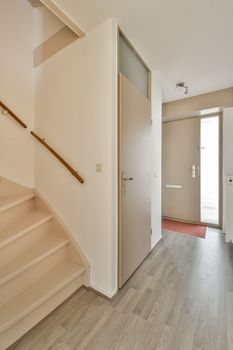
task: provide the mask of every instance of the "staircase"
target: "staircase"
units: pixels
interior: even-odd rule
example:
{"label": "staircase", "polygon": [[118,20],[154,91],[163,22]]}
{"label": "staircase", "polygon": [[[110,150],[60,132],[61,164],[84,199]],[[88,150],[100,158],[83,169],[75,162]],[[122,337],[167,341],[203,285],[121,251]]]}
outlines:
{"label": "staircase", "polygon": [[35,191],[17,184],[4,178],[0,178],[0,350],[4,350],[28,331],[83,285],[89,286],[89,265],[73,238],[54,213],[48,207]]}

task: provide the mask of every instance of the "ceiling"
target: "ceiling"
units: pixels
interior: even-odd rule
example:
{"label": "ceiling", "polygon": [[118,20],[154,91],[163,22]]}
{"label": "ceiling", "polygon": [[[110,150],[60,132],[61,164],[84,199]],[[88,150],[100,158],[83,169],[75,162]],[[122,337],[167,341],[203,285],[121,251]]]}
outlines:
{"label": "ceiling", "polygon": [[190,86],[190,96],[233,86],[233,0],[227,0],[98,0],[52,0],[57,4],[69,15],[75,20],[84,31],[89,31],[110,17],[116,18],[118,23],[128,36],[150,67],[161,75],[164,102],[180,99],[185,97],[182,90],[178,92],[175,88],[176,82],[183,81]]}

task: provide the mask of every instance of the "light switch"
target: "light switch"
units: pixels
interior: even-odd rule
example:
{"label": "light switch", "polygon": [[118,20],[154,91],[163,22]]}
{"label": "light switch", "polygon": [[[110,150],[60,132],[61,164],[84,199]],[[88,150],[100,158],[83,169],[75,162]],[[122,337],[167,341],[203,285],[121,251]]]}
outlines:
{"label": "light switch", "polygon": [[101,163],[96,163],[96,172],[98,173],[102,173],[103,171],[103,164]]}

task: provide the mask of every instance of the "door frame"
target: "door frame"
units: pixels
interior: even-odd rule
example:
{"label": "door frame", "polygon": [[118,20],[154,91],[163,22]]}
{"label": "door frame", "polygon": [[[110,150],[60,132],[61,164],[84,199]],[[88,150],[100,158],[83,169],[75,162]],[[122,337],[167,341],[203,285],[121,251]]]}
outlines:
{"label": "door frame", "polygon": [[148,72],[148,98],[151,102],[151,79],[152,73],[149,67],[142,58],[141,56],[135,48],[122,29],[118,25],[117,30],[117,174],[118,178],[117,183],[117,187],[118,197],[117,195],[118,203],[118,218],[117,253],[117,290],[121,289],[120,288],[120,265],[121,259],[120,255],[121,235],[121,180],[121,175],[122,171],[121,164],[121,127],[120,104],[120,36],[123,37],[126,42],[141,62],[146,68]]}
{"label": "door frame", "polygon": [[[201,221],[201,202],[200,202],[199,209],[199,222],[184,220],[179,219],[180,222],[196,224],[206,225],[210,227],[221,229],[222,229],[223,221],[223,215],[222,211],[223,209],[223,183],[222,185],[223,177],[223,123],[223,112],[217,112],[206,115],[193,115],[195,116],[177,118],[173,120],[172,119],[167,121],[163,122],[164,124],[170,122],[193,118],[198,118],[200,122],[199,121],[200,129],[200,135],[201,133],[201,119],[213,117],[218,116],[219,118],[219,223],[218,225],[206,223]],[[199,156],[200,176],[199,187],[200,197],[200,201],[201,201],[201,150],[199,146]],[[167,217],[163,216],[162,219],[167,219],[173,221],[178,221],[178,219],[172,218]]]}

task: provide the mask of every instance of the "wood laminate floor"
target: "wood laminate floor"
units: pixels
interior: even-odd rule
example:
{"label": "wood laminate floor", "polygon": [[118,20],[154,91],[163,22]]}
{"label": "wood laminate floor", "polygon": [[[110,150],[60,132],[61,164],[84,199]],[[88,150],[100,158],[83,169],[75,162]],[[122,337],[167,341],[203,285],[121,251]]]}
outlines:
{"label": "wood laminate floor", "polygon": [[109,301],[83,288],[70,299],[9,349],[13,350],[122,350],[198,350],[202,349],[215,350],[233,350],[233,245],[224,243],[224,237],[215,230],[209,228],[206,239],[165,232],[163,238],[151,254],[114,299]]}

